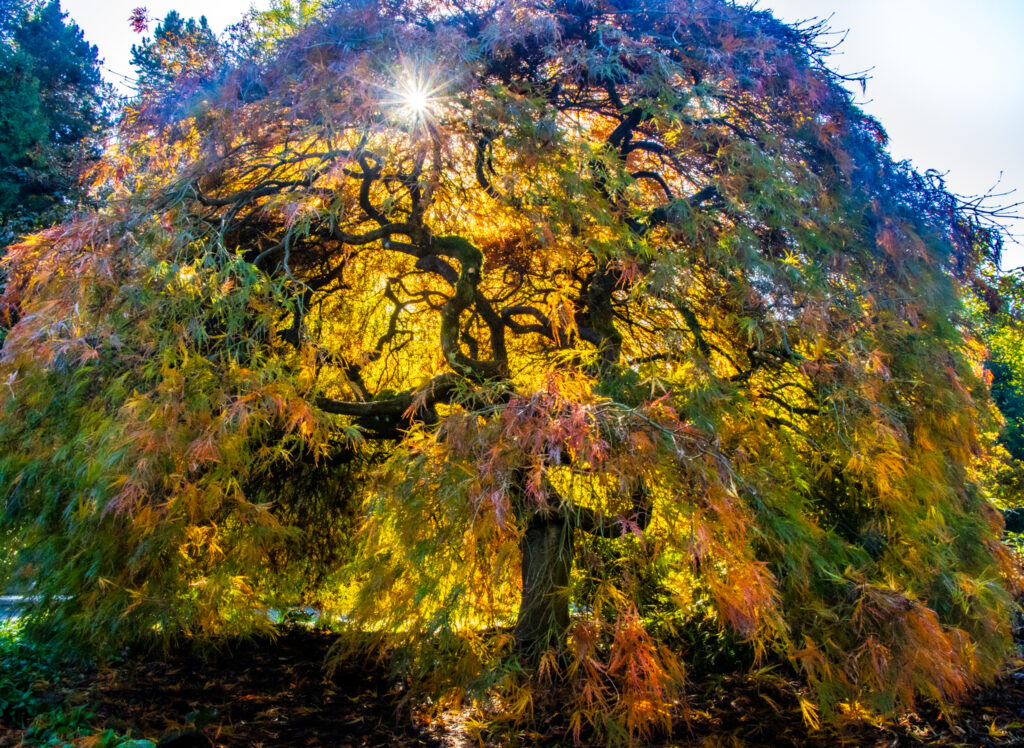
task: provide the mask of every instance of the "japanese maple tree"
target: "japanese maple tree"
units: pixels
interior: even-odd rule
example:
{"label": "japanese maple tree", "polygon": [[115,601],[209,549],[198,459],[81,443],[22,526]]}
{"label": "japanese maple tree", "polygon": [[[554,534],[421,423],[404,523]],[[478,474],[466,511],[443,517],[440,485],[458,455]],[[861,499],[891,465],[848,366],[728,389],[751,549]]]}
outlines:
{"label": "japanese maple tree", "polygon": [[824,66],[815,34],[724,0],[335,3],[303,31],[238,66],[174,120],[132,113],[94,176],[106,206],[11,248],[3,303],[12,323],[0,363],[0,482],[20,573],[35,582],[37,623],[77,641],[110,642],[141,634],[209,636],[270,626],[267,609],[305,603],[342,616],[355,639],[394,654],[413,679],[446,693],[491,691],[511,714],[528,713],[538,679],[560,683],[571,728],[641,733],[670,722],[685,682],[688,626],[727,631],[759,657],[783,656],[804,674],[827,714],[851,704],[885,711],[911,706],[920,694],[947,704],[996,673],[1009,646],[1009,609],[1019,578],[978,471],[997,429],[966,304],[998,253],[998,237],[934,181],[888,159],[882,127],[854,107],[840,80]]}

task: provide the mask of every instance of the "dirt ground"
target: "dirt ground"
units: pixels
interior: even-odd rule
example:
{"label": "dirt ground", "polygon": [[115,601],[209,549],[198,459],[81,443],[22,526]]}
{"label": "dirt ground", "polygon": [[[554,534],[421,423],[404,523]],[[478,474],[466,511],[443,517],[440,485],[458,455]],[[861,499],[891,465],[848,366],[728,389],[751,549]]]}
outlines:
{"label": "dirt ground", "polygon": [[[455,714],[438,726],[411,714],[385,667],[366,662],[345,664],[327,678],[322,663],[334,639],[331,635],[295,626],[274,641],[256,640],[205,657],[183,650],[158,659],[128,658],[115,667],[78,673],[54,696],[70,703],[90,703],[96,725],[156,741],[161,748],[193,748],[217,746],[475,746]],[[1007,671],[1000,683],[980,693],[957,714],[946,718],[934,712],[915,713],[889,725],[851,724],[839,730],[811,731],[801,722],[794,684],[781,676],[729,677],[693,684],[688,721],[680,721],[673,737],[657,742],[663,746],[920,746],[1024,746],[1024,664],[1023,660]],[[525,733],[512,742],[522,745],[566,745],[557,714],[547,734]],[[21,733],[0,730],[0,745],[19,745]]]}

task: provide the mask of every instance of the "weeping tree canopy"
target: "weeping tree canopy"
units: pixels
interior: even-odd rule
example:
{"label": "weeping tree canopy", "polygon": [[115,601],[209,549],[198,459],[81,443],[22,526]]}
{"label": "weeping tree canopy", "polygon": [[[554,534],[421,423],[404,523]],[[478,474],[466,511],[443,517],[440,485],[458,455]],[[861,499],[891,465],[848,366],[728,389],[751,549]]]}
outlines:
{"label": "weeping tree canopy", "polygon": [[797,29],[725,0],[372,3],[345,1],[193,95],[186,115],[161,119],[158,106],[131,112],[94,178],[105,208],[39,234],[10,250],[3,304],[10,324],[0,364],[0,480],[17,575],[34,583],[36,624],[79,644],[250,631],[269,625],[268,608],[311,603],[335,614],[433,690],[490,692],[512,714],[528,713],[537,680],[561,683],[572,730],[619,729],[634,735],[669,722],[693,652],[691,631],[709,628],[744,644],[754,658],[781,657],[804,675],[826,715],[850,705],[884,711],[910,707],[920,695],[948,704],[996,672],[1009,645],[1009,599],[1019,580],[978,472],[997,431],[965,299],[978,292],[999,240],[935,182],[886,157],[884,134],[823,65],[815,29]]}

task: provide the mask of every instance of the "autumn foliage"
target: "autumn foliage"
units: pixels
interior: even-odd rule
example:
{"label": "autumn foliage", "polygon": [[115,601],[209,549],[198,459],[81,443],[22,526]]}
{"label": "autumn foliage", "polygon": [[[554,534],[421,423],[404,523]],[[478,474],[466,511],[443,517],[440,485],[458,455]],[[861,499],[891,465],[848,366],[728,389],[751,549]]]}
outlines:
{"label": "autumn foliage", "polygon": [[457,699],[469,694],[514,719],[529,718],[554,688],[571,733],[632,737],[669,727],[679,714],[697,631],[714,631],[746,648],[755,663],[779,658],[804,675],[813,695],[803,706],[808,720],[850,711],[909,709],[921,695],[947,705],[996,673],[1009,646],[1009,610],[1019,579],[979,471],[997,429],[966,298],[977,292],[999,241],[936,183],[887,158],[882,128],[855,108],[841,82],[823,66],[815,35],[722,0],[434,4],[346,2],[189,96],[187,115],[166,119],[151,105],[131,110],[93,178],[106,206],[9,249],[3,307],[10,325],[0,361],[0,463],[5,531],[18,548],[15,570],[41,597],[34,625],[82,644],[246,632],[271,626],[269,611],[313,604],[348,630],[342,643],[391,654],[413,685]]}

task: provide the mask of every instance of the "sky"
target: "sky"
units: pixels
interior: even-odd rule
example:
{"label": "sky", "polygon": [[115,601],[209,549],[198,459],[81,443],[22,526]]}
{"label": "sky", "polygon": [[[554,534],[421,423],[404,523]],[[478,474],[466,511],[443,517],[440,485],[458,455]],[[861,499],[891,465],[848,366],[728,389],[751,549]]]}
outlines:
{"label": "sky", "polygon": [[[850,74],[869,70],[866,94],[856,93],[863,109],[879,120],[890,136],[890,151],[895,158],[911,160],[919,170],[934,169],[947,173],[947,187],[961,195],[982,195],[998,184],[996,192],[1014,192],[994,201],[1005,204],[1024,200],[1024,39],[1024,0],[761,0],[757,7],[770,10],[787,23],[814,17],[832,17],[828,24],[837,31],[849,32],[830,62],[831,68]],[[1003,268],[1024,266],[1024,220],[1006,223],[1018,240],[1006,243]]]}
{"label": "sky", "polygon": [[[947,174],[947,186],[957,194],[974,196],[990,191],[1014,193],[994,200],[1004,204],[1024,200],[1024,50],[1024,0],[760,0],[757,7],[770,10],[785,22],[831,17],[829,24],[837,32],[847,32],[844,41],[830,59],[830,66],[842,73],[870,72],[865,95],[856,90],[862,107],[880,121],[890,135],[890,152],[898,159],[910,159],[920,170],[934,169]],[[61,5],[83,30],[87,39],[98,46],[110,81],[121,85],[132,72],[129,63],[130,47],[141,38],[129,28],[128,18],[133,8],[144,4],[152,17],[161,18],[172,8],[186,17],[204,15],[217,33],[241,17],[251,6],[267,7],[266,0],[65,0]],[[1024,220],[1006,223],[1019,240],[1008,242],[1002,263],[1005,269],[1024,265]]]}

